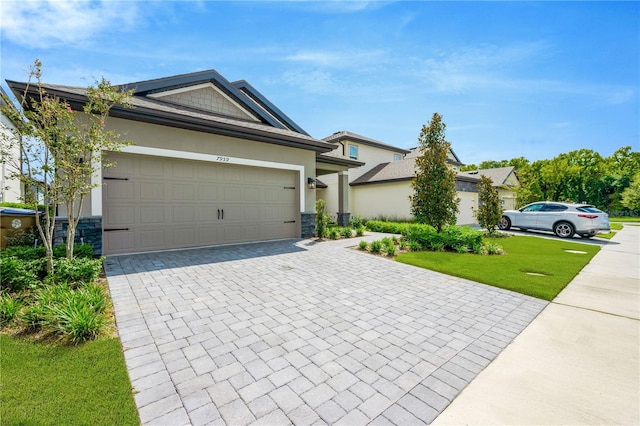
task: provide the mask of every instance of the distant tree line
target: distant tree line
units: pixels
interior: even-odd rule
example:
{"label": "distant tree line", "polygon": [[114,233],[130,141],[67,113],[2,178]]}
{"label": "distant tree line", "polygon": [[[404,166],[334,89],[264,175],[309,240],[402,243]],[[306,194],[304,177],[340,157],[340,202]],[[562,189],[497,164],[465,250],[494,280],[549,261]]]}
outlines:
{"label": "distant tree line", "polygon": [[635,151],[629,146],[619,148],[609,157],[602,157],[599,153],[589,149],[581,149],[561,154],[551,159],[539,160],[532,162],[523,157],[514,158],[510,160],[492,161],[484,161],[478,165],[472,164],[462,167],[463,171],[513,166],[522,185],[517,190],[517,201],[519,206],[542,200],[547,200],[588,203],[610,213],[627,213],[640,210],[640,152]]}

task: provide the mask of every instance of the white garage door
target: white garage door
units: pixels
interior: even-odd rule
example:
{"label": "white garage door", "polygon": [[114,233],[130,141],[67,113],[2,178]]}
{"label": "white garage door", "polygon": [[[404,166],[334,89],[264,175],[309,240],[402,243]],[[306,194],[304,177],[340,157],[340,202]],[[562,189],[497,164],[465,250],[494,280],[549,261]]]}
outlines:
{"label": "white garage door", "polygon": [[115,167],[103,169],[103,254],[128,253],[241,242],[294,238],[300,236],[298,197],[299,186],[297,172],[292,171],[117,153],[106,154],[106,160],[115,163]]}

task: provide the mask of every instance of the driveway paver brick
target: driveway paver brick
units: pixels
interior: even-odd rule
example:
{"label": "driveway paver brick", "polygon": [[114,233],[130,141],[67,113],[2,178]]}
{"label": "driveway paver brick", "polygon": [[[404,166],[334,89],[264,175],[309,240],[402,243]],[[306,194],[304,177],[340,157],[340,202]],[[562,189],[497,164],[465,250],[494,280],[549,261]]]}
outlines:
{"label": "driveway paver brick", "polygon": [[[402,264],[351,249],[359,239],[317,243],[310,240],[293,240],[147,254],[108,257],[105,264],[118,326],[142,424],[349,424],[429,424],[458,393],[539,314],[548,303],[537,299]],[[368,240],[379,239],[381,235],[369,235]]]}

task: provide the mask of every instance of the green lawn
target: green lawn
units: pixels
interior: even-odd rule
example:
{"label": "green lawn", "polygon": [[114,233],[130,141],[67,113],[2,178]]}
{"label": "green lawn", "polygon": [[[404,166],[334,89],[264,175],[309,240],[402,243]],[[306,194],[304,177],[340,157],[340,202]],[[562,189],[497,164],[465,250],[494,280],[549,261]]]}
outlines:
{"label": "green lawn", "polygon": [[[495,286],[550,301],[568,284],[599,250],[599,246],[533,237],[517,236],[508,238],[486,239],[487,242],[495,242],[504,248],[507,254],[486,256],[445,252],[410,252],[397,256],[397,261]],[[586,254],[569,253],[564,250],[572,250],[586,252]],[[531,275],[526,273],[544,274],[544,276]]]}
{"label": "green lawn", "polygon": [[628,216],[626,217],[609,217],[610,222],[640,222],[640,217]]}
{"label": "green lawn", "polygon": [[6,335],[0,335],[1,374],[0,379],[0,417],[2,425],[137,425],[139,421],[133,398],[132,390],[125,366],[119,340],[112,338],[101,339],[78,346],[61,346],[26,342]]}

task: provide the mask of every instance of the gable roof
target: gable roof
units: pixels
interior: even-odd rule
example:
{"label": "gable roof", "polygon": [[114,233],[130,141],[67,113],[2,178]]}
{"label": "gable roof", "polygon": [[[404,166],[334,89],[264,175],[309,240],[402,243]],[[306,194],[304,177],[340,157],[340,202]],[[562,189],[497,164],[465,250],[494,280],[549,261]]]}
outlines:
{"label": "gable roof", "polygon": [[[355,186],[368,184],[404,181],[412,180],[415,175],[415,157],[411,157],[403,160],[379,164],[350,183],[351,186]],[[456,180],[472,182],[477,183],[480,179],[477,177],[458,172]]]}
{"label": "gable roof", "polygon": [[504,185],[513,186],[508,183],[508,178],[512,175],[518,180],[515,171],[515,167],[511,166],[510,167],[506,167],[487,169],[481,169],[474,171],[460,172],[470,176],[485,176],[491,178],[494,186],[500,186]]}
{"label": "gable roof", "polygon": [[245,80],[239,80],[241,81],[232,82],[231,84],[243,93],[259,107],[279,122],[285,127],[297,132],[307,135],[310,135],[305,131],[264,96],[256,89]]}
{"label": "gable roof", "polygon": [[283,113],[254,88],[243,80],[231,83],[215,70],[211,69],[202,71],[125,84],[120,87],[125,90],[134,90],[134,96],[146,96],[205,83],[210,83],[262,122],[278,128],[286,128],[308,136],[309,135]]}
{"label": "gable roof", "polygon": [[[135,91],[131,101],[133,109],[115,105],[110,112],[110,116],[126,119],[209,133],[310,150],[320,153],[335,149],[334,145],[311,137],[278,109],[260,95],[262,107],[214,70],[200,72],[126,84],[119,88]],[[257,119],[255,120],[233,117],[165,101],[151,95],[167,91],[199,85],[205,83],[210,83]],[[51,84],[43,84],[48,93],[66,100],[75,109],[80,110],[87,101],[86,88]],[[7,83],[16,96],[21,97],[28,83],[7,80]],[[36,87],[31,85],[29,94],[35,94]],[[245,89],[250,93],[257,94],[257,90]],[[249,87],[238,83],[238,87]],[[271,112],[267,112],[266,106]]]}
{"label": "gable roof", "polygon": [[372,146],[378,148],[385,149],[390,151],[403,153],[406,154],[410,152],[409,150],[403,148],[399,148],[358,134],[352,132],[346,131],[338,131],[329,136],[322,139],[324,141],[332,143],[338,143],[346,140],[360,143],[366,145]]}
{"label": "gable roof", "polygon": [[[453,150],[452,148],[449,148],[449,154],[447,160],[450,164],[453,164],[458,166],[462,166],[465,164],[461,162],[459,158]],[[412,147],[414,148],[410,148],[409,153],[404,157],[407,158],[414,158],[419,156],[420,155],[420,151],[419,147]]]}

